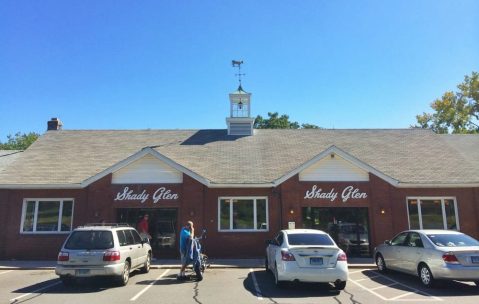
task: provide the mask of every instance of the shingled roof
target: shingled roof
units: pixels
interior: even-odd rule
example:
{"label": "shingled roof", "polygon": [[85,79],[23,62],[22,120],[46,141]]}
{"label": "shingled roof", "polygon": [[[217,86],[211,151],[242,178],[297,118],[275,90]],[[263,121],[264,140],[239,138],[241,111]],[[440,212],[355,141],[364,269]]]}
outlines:
{"label": "shingled roof", "polygon": [[417,129],[369,129],[343,130],[333,129],[267,130],[255,130],[254,136],[228,136],[226,130],[70,130],[48,131],[10,165],[0,171],[0,185],[4,188],[19,185],[50,185],[77,186],[148,147],[178,165],[203,178],[213,185],[230,184],[263,184],[272,183],[291,173],[326,150],[332,147],[403,185],[454,185],[479,184],[479,160],[476,152],[472,158],[458,146],[464,146],[472,153],[479,150],[479,135],[471,135],[457,140],[453,137],[438,135],[429,130]]}
{"label": "shingled roof", "polygon": [[6,168],[6,166],[12,163],[20,154],[21,151],[22,153],[22,150],[0,150],[0,171]]}

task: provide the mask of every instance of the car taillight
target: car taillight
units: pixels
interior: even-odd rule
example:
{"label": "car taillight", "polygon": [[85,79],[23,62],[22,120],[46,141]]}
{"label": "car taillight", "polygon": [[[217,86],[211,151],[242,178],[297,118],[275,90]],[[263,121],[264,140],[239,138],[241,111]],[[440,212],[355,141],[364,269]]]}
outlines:
{"label": "car taillight", "polygon": [[337,257],[337,261],[347,261],[347,256],[344,252],[340,252]]}
{"label": "car taillight", "polygon": [[281,257],[283,261],[295,261],[295,258],[293,254],[287,251],[283,250],[281,252]]}
{"label": "car taillight", "polygon": [[107,251],[104,253],[103,260],[104,261],[116,261],[120,260],[120,252],[118,251]]}
{"label": "car taillight", "polygon": [[69,253],[67,252],[60,252],[57,259],[59,261],[69,261]]}
{"label": "car taillight", "polygon": [[443,261],[447,263],[454,264],[459,264],[459,262],[456,256],[452,252],[448,252],[442,255],[442,257]]}

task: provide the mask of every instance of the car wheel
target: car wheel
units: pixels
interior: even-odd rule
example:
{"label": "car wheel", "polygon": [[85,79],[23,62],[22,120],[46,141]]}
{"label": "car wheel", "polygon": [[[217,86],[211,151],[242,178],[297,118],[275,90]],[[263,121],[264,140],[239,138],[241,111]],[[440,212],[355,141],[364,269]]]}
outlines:
{"label": "car wheel", "polygon": [[435,280],[429,268],[426,264],[421,264],[419,267],[419,276],[422,284],[427,287],[433,287],[435,282]]}
{"label": "car wheel", "polygon": [[128,285],[127,284],[129,280],[130,270],[130,263],[127,261],[125,261],[123,270],[121,275],[119,278],[119,284],[122,286]]}
{"label": "car wheel", "polygon": [[275,283],[276,286],[279,287],[283,287],[285,286],[285,282],[284,281],[280,281],[279,279],[278,270],[277,272],[277,267],[275,267],[273,275],[274,275]]}
{"label": "car wheel", "polygon": [[151,265],[151,253],[148,253],[148,255],[144,265],[141,269],[142,272],[144,273],[148,273],[150,271]]}
{"label": "car wheel", "polygon": [[387,272],[387,268],[383,257],[381,254],[377,254],[376,259],[376,264],[379,272],[383,273]]}
{"label": "car wheel", "polygon": [[344,290],[346,286],[346,281],[342,281],[338,283],[334,283],[335,289],[338,290]]}
{"label": "car wheel", "polygon": [[75,283],[75,279],[73,277],[67,276],[60,276],[60,279],[64,286],[73,286]]}

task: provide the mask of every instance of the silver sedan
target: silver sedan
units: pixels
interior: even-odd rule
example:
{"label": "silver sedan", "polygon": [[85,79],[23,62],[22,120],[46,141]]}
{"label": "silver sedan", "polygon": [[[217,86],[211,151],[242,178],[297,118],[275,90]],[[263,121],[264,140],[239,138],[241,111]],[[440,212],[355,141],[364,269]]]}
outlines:
{"label": "silver sedan", "polygon": [[391,240],[387,240],[382,244],[375,248],[374,258],[379,271],[384,272],[390,269],[418,276],[423,284],[428,287],[433,286],[436,280],[450,280],[473,281],[479,287],[479,241],[465,234],[456,231],[446,230],[409,230],[400,233]]}

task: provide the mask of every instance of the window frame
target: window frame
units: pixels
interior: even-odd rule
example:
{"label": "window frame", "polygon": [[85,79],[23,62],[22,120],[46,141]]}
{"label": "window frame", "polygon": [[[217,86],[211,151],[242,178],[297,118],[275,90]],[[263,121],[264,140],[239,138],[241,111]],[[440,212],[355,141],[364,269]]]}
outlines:
{"label": "window frame", "polygon": [[[24,198],[23,200],[21,217],[20,226],[20,234],[69,234],[73,229],[73,223],[75,204],[75,200],[72,198]],[[37,231],[38,213],[39,206],[39,202],[58,202],[60,203],[58,215],[57,227],[57,231]],[[64,201],[72,202],[72,209],[70,225],[70,230],[66,231],[61,231],[61,227],[63,212]],[[24,225],[26,217],[28,202],[35,202],[33,217],[33,231],[24,231]]]}
{"label": "window frame", "polygon": [[[221,232],[269,232],[269,204],[267,196],[224,196],[222,197],[218,197],[218,215],[218,231]],[[253,215],[254,229],[234,229],[232,220],[233,216],[233,200],[253,200],[253,207],[254,205]],[[265,200],[266,221],[267,229],[258,229],[257,224],[257,200],[261,200]],[[221,200],[229,200],[229,229],[221,229]]]}
{"label": "window frame", "polygon": [[[418,213],[419,223],[419,229],[423,229],[423,224],[421,204],[421,200],[441,200],[441,206],[443,225],[442,229],[447,230],[460,231],[460,226],[458,208],[456,197],[446,196],[414,196],[412,197],[406,197],[406,209],[407,213],[408,225],[409,229],[411,229],[410,217],[409,212],[409,200],[416,200],[417,202]],[[456,229],[447,229],[447,218],[445,204],[445,200],[452,200],[454,204],[454,209],[456,224]]]}

